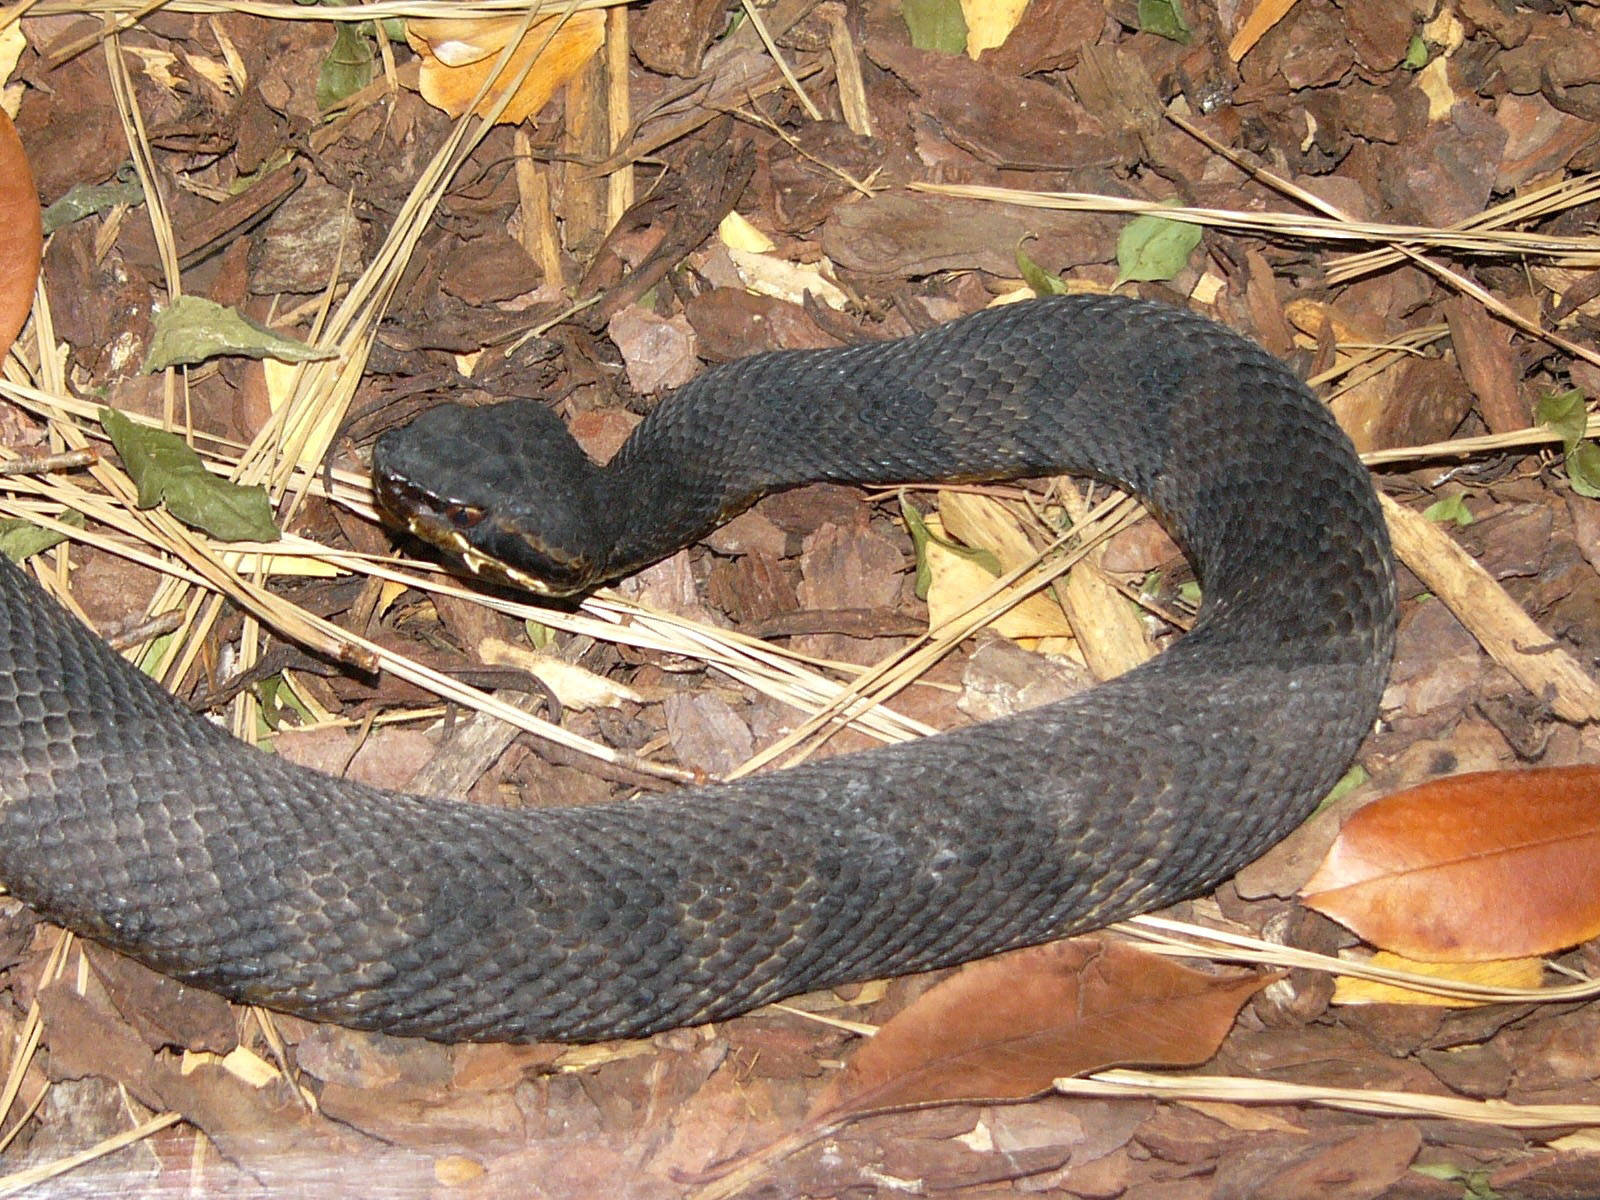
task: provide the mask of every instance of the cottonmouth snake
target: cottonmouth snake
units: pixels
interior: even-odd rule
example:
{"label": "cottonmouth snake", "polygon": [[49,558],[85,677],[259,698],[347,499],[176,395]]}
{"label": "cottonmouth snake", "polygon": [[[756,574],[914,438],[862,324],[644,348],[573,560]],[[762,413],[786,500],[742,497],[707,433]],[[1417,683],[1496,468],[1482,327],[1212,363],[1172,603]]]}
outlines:
{"label": "cottonmouth snake", "polygon": [[[235,998],[352,1026],[445,1039],[585,1039],[638,1034],[727,1015],[816,986],[929,968],[1099,925],[1210,888],[1299,823],[1339,775],[1374,718],[1392,650],[1394,598],[1389,548],[1370,482],[1341,432],[1305,388],[1264,351],[1202,317],[1121,298],[1055,298],[988,311],[904,340],[836,350],[764,354],[710,371],[653,410],[608,471],[591,470],[537,405],[510,406],[488,424],[447,411],[378,447],[381,493],[486,544],[481,551],[555,572],[552,590],[585,585],[664,555],[768,490],[809,480],[981,479],[1083,471],[1125,483],[1152,503],[1198,566],[1205,598],[1194,630],[1152,663],[1063,703],[953,733],[647,801],[503,810],[396,795],[312,773],[250,749],[177,705],[5,562],[0,581],[0,880],[33,909],[177,977]],[[450,485],[416,478],[440,448],[459,456]]]}

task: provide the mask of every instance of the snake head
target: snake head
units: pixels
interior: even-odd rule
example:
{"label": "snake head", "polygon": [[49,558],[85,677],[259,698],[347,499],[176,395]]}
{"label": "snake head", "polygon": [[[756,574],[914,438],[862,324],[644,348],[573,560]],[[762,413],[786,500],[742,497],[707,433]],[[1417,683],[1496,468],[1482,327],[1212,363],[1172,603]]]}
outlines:
{"label": "snake head", "polygon": [[601,475],[553,412],[537,401],[519,400],[486,407],[441,406],[427,411],[404,428],[384,434],[373,447],[373,479],[378,505],[388,519],[423,540],[458,556],[472,572],[547,596],[568,596],[591,589],[606,578],[605,551],[610,541],[603,524],[608,508],[599,502]]}

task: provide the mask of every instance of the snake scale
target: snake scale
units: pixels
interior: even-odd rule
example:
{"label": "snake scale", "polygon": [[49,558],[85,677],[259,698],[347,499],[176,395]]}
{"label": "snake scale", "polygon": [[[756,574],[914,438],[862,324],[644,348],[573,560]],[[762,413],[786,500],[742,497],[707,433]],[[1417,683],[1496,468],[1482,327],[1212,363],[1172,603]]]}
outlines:
{"label": "snake scale", "polygon": [[[939,736],[650,800],[505,810],[392,794],[308,771],[247,747],[173,701],[7,563],[0,565],[0,881],[34,910],[180,979],[241,1000],[355,1027],[450,1040],[602,1039],[710,1020],[813,987],[946,965],[1106,923],[1211,888],[1299,823],[1341,773],[1374,719],[1394,643],[1391,556],[1371,484],[1343,434],[1306,389],[1268,353],[1207,319],[1140,300],[1061,297],[985,311],[906,339],[832,350],[767,353],[710,370],[656,407],[608,469],[591,468],[541,406],[517,403],[468,418],[439,409],[377,447],[380,496],[426,502],[496,560],[525,550],[557,573],[552,592],[586,586],[666,554],[768,491],[812,480],[887,482],[1088,473],[1128,485],[1160,513],[1196,565],[1205,594],[1194,630],[1146,666],[1061,703]],[[444,483],[420,479],[438,450],[455,453],[457,474]]]}

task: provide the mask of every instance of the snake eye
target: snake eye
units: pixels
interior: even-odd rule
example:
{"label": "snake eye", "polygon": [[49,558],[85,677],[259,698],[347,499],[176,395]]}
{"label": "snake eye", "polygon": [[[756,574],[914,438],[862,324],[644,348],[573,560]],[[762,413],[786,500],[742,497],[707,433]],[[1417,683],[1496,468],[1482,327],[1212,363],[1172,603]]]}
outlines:
{"label": "snake eye", "polygon": [[480,524],[487,514],[487,510],[479,506],[456,503],[450,503],[444,507],[443,514],[451,523],[462,528],[472,528]]}

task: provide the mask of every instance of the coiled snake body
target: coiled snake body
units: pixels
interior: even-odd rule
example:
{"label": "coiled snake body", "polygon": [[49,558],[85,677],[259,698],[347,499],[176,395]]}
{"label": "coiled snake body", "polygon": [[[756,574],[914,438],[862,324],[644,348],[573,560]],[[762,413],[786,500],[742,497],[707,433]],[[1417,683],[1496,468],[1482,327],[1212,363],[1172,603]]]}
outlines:
{"label": "coiled snake body", "polygon": [[[249,749],[173,702],[7,564],[0,565],[0,880],[35,910],[182,979],[244,1000],[346,1025],[447,1039],[581,1039],[633,1035],[731,1014],[815,986],[940,966],[1111,921],[1210,888],[1294,827],[1337,778],[1373,720],[1392,649],[1394,600],[1389,550],[1370,482],[1343,435],[1308,392],[1265,352],[1206,319],[1138,301],[1059,297],[985,312],[909,339],[839,350],[762,355],[710,371],[654,411],[608,471],[592,471],[536,417],[525,417],[544,449],[446,415],[380,449],[387,490],[430,492],[491,541],[508,529],[546,555],[576,539],[561,585],[613,574],[666,553],[765,491],[816,478],[877,482],[1089,472],[1128,484],[1162,514],[1201,572],[1205,599],[1195,630],[1150,664],[1063,703],[937,737],[647,801],[502,810],[396,795],[319,775]],[[461,486],[421,484],[418,446],[464,445],[469,460]],[[545,491],[488,520],[480,507],[525,484]],[[499,455],[553,455],[559,488],[534,478],[543,470]],[[614,551],[593,549],[577,521],[596,516]],[[554,533],[529,532],[547,503]]]}

